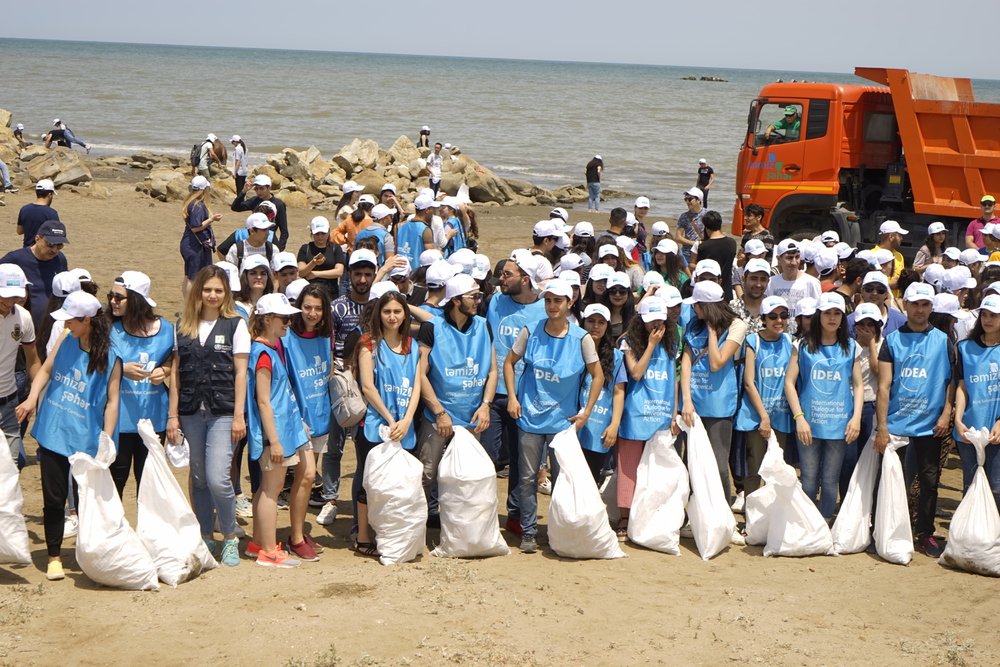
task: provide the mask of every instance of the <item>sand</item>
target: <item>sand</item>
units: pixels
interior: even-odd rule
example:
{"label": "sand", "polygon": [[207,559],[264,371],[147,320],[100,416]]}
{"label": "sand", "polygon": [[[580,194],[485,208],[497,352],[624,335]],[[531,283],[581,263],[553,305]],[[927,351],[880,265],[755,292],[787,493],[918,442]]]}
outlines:
{"label": "sand", "polygon": [[[80,572],[73,555],[74,538],[64,541],[65,581],[46,582],[39,471],[33,455],[36,445],[29,437],[26,443],[31,463],[21,474],[34,565],[22,568],[0,567],[0,665],[418,665],[462,664],[479,665],[759,664],[764,665],[999,665],[1000,581],[948,570],[919,553],[908,568],[889,564],[872,555],[764,560],[760,547],[731,547],[710,562],[702,562],[691,540],[682,540],[682,557],[668,556],[625,544],[626,560],[581,562],[560,558],[547,548],[548,497],[540,496],[540,552],[520,555],[517,538],[505,533],[512,555],[477,561],[441,560],[426,553],[416,562],[387,568],[348,550],[354,456],[350,443],[345,453],[339,518],[330,528],[316,524],[314,510],[306,520],[312,536],[327,549],[319,562],[286,571],[261,568],[245,558],[237,568],[219,568],[180,586],[153,592],[118,591],[97,586]],[[180,303],[181,266],[178,245],[182,229],[180,205],[155,202],[133,191],[138,175],[126,174],[120,182],[104,181],[114,194],[106,201],[60,192],[54,204],[68,227],[68,265],[90,268],[103,291],[123,269],[142,269],[151,276],[159,313],[173,320]],[[483,249],[495,261],[529,238],[532,223],[547,216],[547,208],[482,208]],[[961,473],[954,455],[942,478],[940,508],[951,515],[960,497]],[[18,208],[32,199],[26,192],[7,196],[5,249],[19,246],[13,228]],[[289,210],[292,251],[306,241],[311,211]],[[224,216],[216,231],[220,239],[242,222],[243,216],[215,206]],[[603,229],[607,214],[591,214],[571,209],[571,221],[590,220]],[[135,488],[130,481],[125,500],[127,516],[135,520]],[[279,513],[279,540],[287,537],[288,512]],[[507,480],[498,480],[500,496],[505,497]],[[433,546],[438,531],[430,530],[427,541]],[[939,528],[946,533],[949,521],[939,518]],[[176,474],[186,489],[186,470]]]}

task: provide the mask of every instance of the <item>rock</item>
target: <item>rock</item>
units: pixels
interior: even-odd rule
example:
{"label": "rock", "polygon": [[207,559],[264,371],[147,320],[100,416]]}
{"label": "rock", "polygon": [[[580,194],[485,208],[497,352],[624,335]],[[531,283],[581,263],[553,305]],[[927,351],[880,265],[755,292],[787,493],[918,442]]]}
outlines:
{"label": "rock", "polygon": [[534,196],[538,204],[546,206],[555,206],[558,202],[551,192],[539,188],[539,192]]}
{"label": "rock", "polygon": [[422,158],[416,158],[418,159],[411,160],[408,165],[409,174],[411,179],[416,179],[425,176],[429,176],[426,160]]}
{"label": "rock", "polygon": [[0,109],[0,127],[8,128],[11,126],[12,116],[11,112],[4,109]]}
{"label": "rock", "polygon": [[698,79],[694,76],[689,76],[687,77],[681,77],[681,80],[689,80],[694,81]]}
{"label": "rock", "polygon": [[19,153],[12,149],[5,146],[0,145],[0,160],[7,164],[9,169],[13,169],[15,160],[19,160]]}
{"label": "rock", "polygon": [[212,196],[217,200],[227,205],[231,205],[236,198],[236,188],[235,181],[230,179],[220,179],[211,182],[210,189]]}
{"label": "rock", "polygon": [[335,166],[324,178],[322,182],[323,185],[336,187],[340,191],[345,181],[348,180],[342,170]]}
{"label": "rock", "polygon": [[312,165],[317,160],[321,158],[321,152],[316,146],[310,146],[310,148],[300,153],[299,156],[305,163]]}
{"label": "rock", "polygon": [[118,166],[127,166],[130,162],[130,158],[126,156],[106,156],[99,159],[99,161],[107,165]]}
{"label": "rock", "polygon": [[322,158],[318,158],[310,164],[310,183],[314,188],[323,182],[324,179],[330,171],[332,164]]}
{"label": "rock", "polygon": [[287,163],[287,161],[284,153],[280,153],[276,154],[272,154],[265,158],[265,163],[273,167],[276,171],[280,171]]}
{"label": "rock", "polygon": [[162,201],[172,201],[183,200],[189,193],[190,178],[186,175],[174,170],[162,169],[154,169],[142,184],[151,196]]}
{"label": "rock", "polygon": [[449,195],[453,196],[457,195],[458,190],[465,180],[463,174],[452,172],[442,172],[441,186],[440,189]]}
{"label": "rock", "polygon": [[70,149],[57,148],[42,156],[37,157],[28,163],[27,169],[32,179],[36,182],[42,179],[51,179],[57,188],[61,185],[82,183],[92,181],[92,175],[90,171],[83,163],[78,153]]}
{"label": "rock", "polygon": [[50,151],[42,145],[32,145],[21,151],[19,158],[22,162],[30,162],[36,158],[42,156],[47,155]]}
{"label": "rock", "polygon": [[324,184],[319,184],[316,189],[327,197],[334,197],[339,199],[342,193],[341,187],[339,186]]}
{"label": "rock", "polygon": [[465,182],[469,188],[469,197],[474,202],[481,202],[494,201],[501,204],[514,198],[516,194],[512,188],[502,179],[498,177],[490,170],[480,166],[465,173]]}
{"label": "rock", "polygon": [[413,143],[406,135],[401,135],[393,144],[388,151],[393,157],[395,162],[404,165],[408,165],[411,161],[421,158],[420,152]]}
{"label": "rock", "polygon": [[131,156],[131,160],[134,162],[146,163],[150,164],[162,161],[162,158],[148,151],[143,151]]}
{"label": "rock", "polygon": [[386,183],[386,179],[374,170],[369,168],[364,170],[356,174],[351,178],[357,183],[365,188],[364,193],[371,194],[377,198],[383,185]]}
{"label": "rock", "polygon": [[309,164],[301,158],[300,154],[290,149],[285,149],[284,153],[286,157],[287,166],[278,170],[282,175],[298,183],[311,181],[312,177]]}
{"label": "rock", "polygon": [[280,190],[274,196],[285,203],[286,207],[301,209],[307,209],[311,208],[307,196],[303,193],[298,191]]}
{"label": "rock", "polygon": [[505,180],[509,187],[518,195],[524,197],[533,197],[539,189],[531,183],[519,179],[507,178]]}
{"label": "rock", "polygon": [[287,179],[283,176],[272,166],[270,164],[266,165],[262,165],[256,168],[254,175],[261,174],[266,175],[272,180],[272,188],[275,189],[280,188],[281,186]]}
{"label": "rock", "polygon": [[360,172],[365,169],[373,169],[378,159],[379,148],[377,142],[370,140],[363,141],[357,138],[334,155],[333,162],[337,164],[348,174]]}
{"label": "rock", "polygon": [[87,196],[102,200],[110,199],[111,195],[111,191],[96,181],[91,183],[90,184],[90,191]]}

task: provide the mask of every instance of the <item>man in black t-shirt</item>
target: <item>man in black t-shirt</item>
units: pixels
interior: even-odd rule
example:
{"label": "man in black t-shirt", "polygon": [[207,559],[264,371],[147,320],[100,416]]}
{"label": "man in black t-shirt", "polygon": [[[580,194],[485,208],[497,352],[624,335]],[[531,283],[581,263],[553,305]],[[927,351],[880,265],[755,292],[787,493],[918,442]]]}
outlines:
{"label": "man in black t-shirt", "polygon": [[735,239],[727,236],[721,232],[722,222],[721,214],[714,211],[707,211],[701,220],[704,225],[707,236],[705,240],[700,242],[697,251],[697,258],[699,262],[706,259],[713,259],[718,263],[721,269],[721,282],[724,292],[724,298],[728,303],[732,298],[732,270],[736,255],[737,245]]}
{"label": "man in black t-shirt", "polygon": [[332,300],[339,296],[339,283],[344,270],[346,259],[343,249],[338,245],[330,242],[330,223],[324,216],[318,216],[313,218],[310,224],[310,231],[313,240],[301,246],[297,256],[299,276],[326,288]]}
{"label": "man in black t-shirt", "polygon": [[[272,222],[278,227],[274,242],[279,250],[284,251],[288,238],[288,228],[286,208],[284,203],[272,195],[271,190],[272,183],[269,177],[263,174],[258,174],[252,182],[248,181],[231,205],[231,210],[235,212],[250,211],[255,211],[262,201],[270,201],[278,210]],[[252,187],[256,194],[248,199],[246,197]]]}
{"label": "man in black t-shirt", "polygon": [[48,179],[42,179],[35,185],[36,201],[25,205],[20,209],[17,222],[16,233],[23,236],[23,247],[27,247],[35,243],[35,237],[42,224],[49,220],[60,221],[59,214],[51,205],[55,192],[55,187],[52,181]]}
{"label": "man in black t-shirt", "polygon": [[696,187],[703,191],[703,195],[702,206],[708,208],[709,190],[714,183],[715,178],[713,168],[708,165],[706,159],[699,159],[699,168],[697,174],[697,183]]}

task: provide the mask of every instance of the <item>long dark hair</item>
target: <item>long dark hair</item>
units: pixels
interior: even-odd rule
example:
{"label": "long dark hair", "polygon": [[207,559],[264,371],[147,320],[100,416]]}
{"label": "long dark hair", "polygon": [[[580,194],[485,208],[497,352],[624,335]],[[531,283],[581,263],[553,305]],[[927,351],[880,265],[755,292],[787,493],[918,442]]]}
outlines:
{"label": "long dark hair", "polygon": [[600,303],[603,295],[599,296],[593,291],[593,281],[589,280],[587,282],[581,298],[584,306],[596,303]]}
{"label": "long dark hair", "polygon": [[[50,337],[54,321],[48,314],[61,309],[66,297],[59,297],[54,294],[48,300],[45,310],[46,316],[42,318],[36,331],[36,350],[40,361],[44,362],[47,357],[47,344]],[[81,290],[92,295],[96,296],[98,290],[98,286],[95,282],[89,281],[81,281]]]}
{"label": "long dark hair", "polygon": [[[314,283],[303,288],[295,302],[294,306],[301,309],[305,296],[311,296],[320,300],[323,316],[315,330],[317,336],[323,338],[330,338],[332,334],[331,300],[327,289]],[[290,327],[296,334],[300,335],[306,331],[305,323],[301,312],[293,315],[290,322]]]}
{"label": "long dark hair", "polygon": [[[636,303],[634,295],[631,289],[627,289],[627,294],[625,303],[621,306],[621,316],[623,331],[628,329],[630,323],[636,312]],[[613,313],[614,309],[607,289],[600,299],[600,303],[606,307]],[[609,327],[612,325],[609,321]]]}
{"label": "long dark hair", "polygon": [[973,340],[980,344],[983,344],[983,337],[986,333],[982,324],[982,310],[979,314],[976,319],[974,325],[968,335],[968,339]]}
{"label": "long dark hair", "polygon": [[[806,344],[808,350],[813,353],[817,352],[822,343],[822,326],[821,321],[822,311],[816,310],[811,317],[810,328],[802,337]],[[847,322],[847,315],[841,312],[842,316],[840,324],[837,331],[837,343],[842,349],[845,354],[849,352],[849,342]]]}
{"label": "long dark hair", "polygon": [[89,337],[90,351],[89,349],[88,373],[104,374],[108,369],[108,353],[111,347],[110,333],[111,329],[111,319],[102,307],[90,320],[91,329]]}
{"label": "long dark hair", "polygon": [[[115,318],[112,310],[108,307],[108,313],[112,320],[120,319],[127,334],[135,335],[139,332],[145,332],[150,322],[157,319],[153,309],[142,295],[132,290],[126,289],[127,297],[123,314],[120,318]],[[117,280],[116,285],[123,287]]]}
{"label": "long dark hair", "polygon": [[373,354],[378,356],[379,361],[381,361],[380,350],[380,345],[384,337],[384,333],[380,315],[382,309],[391,301],[395,301],[401,304],[404,314],[399,326],[398,331],[404,342],[405,347],[410,328],[411,316],[409,305],[403,295],[397,291],[391,291],[386,293],[376,301],[368,323],[367,337],[371,340],[371,347]]}
{"label": "long dark hair", "polygon": [[[649,335],[642,317],[633,317],[629,323],[625,335],[629,348],[637,360],[643,356],[649,341]],[[660,342],[672,359],[676,354],[678,344],[677,333],[677,326],[667,321],[665,325],[665,332]],[[610,333],[610,322],[608,329]]]}
{"label": "long dark hair", "polygon": [[[614,379],[614,363],[615,339],[611,332],[611,323],[610,320],[607,324],[604,334],[597,342],[596,346],[604,376],[604,387],[610,388]],[[583,320],[580,321],[582,326]]]}
{"label": "long dark hair", "polygon": [[993,282],[1000,280],[1000,266],[990,266],[982,268],[977,277],[977,283],[975,288],[969,290],[969,294],[966,300],[966,307],[970,309],[978,308],[982,299],[982,292]]}
{"label": "long dark hair", "polygon": [[571,240],[571,252],[586,256],[590,258],[591,262],[590,266],[592,266],[595,260],[596,240],[594,237],[583,237],[574,235]]}
{"label": "long dark hair", "polygon": [[[923,245],[929,250],[932,257],[936,257],[942,254],[944,249],[943,245],[938,247],[934,240],[934,234],[928,234],[925,238]],[[946,239],[945,243],[947,243]]]}
{"label": "long dark hair", "polygon": [[244,153],[244,159],[245,161],[248,157],[248,150],[245,143],[241,138],[238,142],[243,149]]}
{"label": "long dark hair", "polygon": [[737,317],[736,313],[732,309],[727,302],[723,301],[708,303],[698,303],[701,313],[701,317],[696,319],[691,325],[692,330],[697,329],[699,320],[706,327],[710,327],[719,335],[726,331]]}
{"label": "long dark hair", "polygon": [[[956,319],[953,315],[946,313],[936,313],[932,312],[928,319],[929,323],[937,329],[945,333],[953,342],[955,338],[954,328]],[[977,326],[979,321],[977,317]]]}
{"label": "long dark hair", "polygon": [[[240,291],[233,295],[235,300],[245,303],[251,303],[251,295],[249,283],[247,277],[247,272],[241,271],[240,276]],[[268,277],[265,282],[263,295],[269,294],[274,291],[273,282],[273,274],[268,267]],[[228,285],[228,276],[225,280]]]}
{"label": "long dark hair", "polygon": [[[665,280],[669,284],[675,287],[679,287],[681,283],[681,276],[682,272],[678,255],[675,253],[664,253],[657,250],[654,247],[651,252],[651,256],[653,267]],[[656,262],[656,254],[658,253],[664,256],[664,261],[662,265]]]}

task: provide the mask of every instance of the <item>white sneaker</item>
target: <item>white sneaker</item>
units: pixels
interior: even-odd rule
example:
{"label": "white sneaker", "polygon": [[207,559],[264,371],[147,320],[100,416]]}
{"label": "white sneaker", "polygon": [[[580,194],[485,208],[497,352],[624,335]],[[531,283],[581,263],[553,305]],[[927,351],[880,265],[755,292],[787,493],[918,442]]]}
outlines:
{"label": "white sneaker", "polygon": [[686,539],[693,539],[693,533],[692,528],[690,523],[686,523],[682,527],[679,532],[679,537]]}
{"label": "white sneaker", "polygon": [[730,541],[730,545],[741,546],[746,546],[746,540],[737,527],[734,531]]}
{"label": "white sneaker", "polygon": [[317,523],[324,525],[329,525],[333,524],[337,517],[337,507],[336,503],[325,502],[317,516]]}
{"label": "white sneaker", "polygon": [[545,495],[551,495],[552,489],[551,479],[547,479],[538,485],[538,491]]}
{"label": "white sneaker", "polygon": [[745,498],[744,493],[745,492],[741,491],[737,494],[736,498],[731,507],[732,510],[736,512],[742,512],[744,508],[745,504]]}
{"label": "white sneaker", "polygon": [[238,517],[247,518],[252,518],[253,514],[252,501],[245,494],[241,494],[236,497],[236,513]]}
{"label": "white sneaker", "polygon": [[76,537],[78,530],[78,514],[70,514],[65,517],[64,526],[64,538]]}

